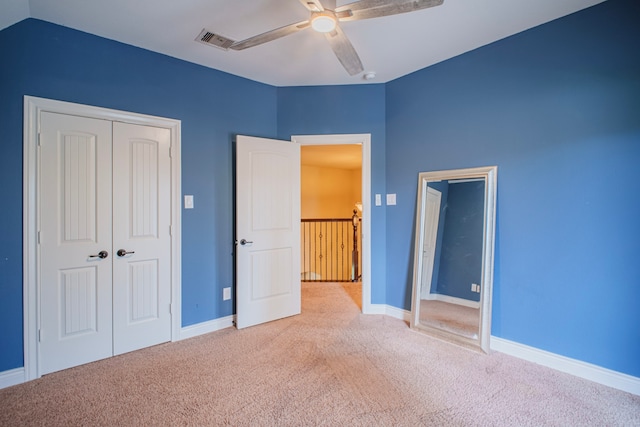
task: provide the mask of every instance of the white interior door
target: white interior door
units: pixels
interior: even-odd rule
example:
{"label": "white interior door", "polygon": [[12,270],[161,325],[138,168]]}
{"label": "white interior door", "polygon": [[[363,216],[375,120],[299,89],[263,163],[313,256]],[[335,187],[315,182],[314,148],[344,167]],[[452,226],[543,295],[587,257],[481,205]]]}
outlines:
{"label": "white interior door", "polygon": [[113,299],[114,354],[120,354],[171,340],[170,229],[170,130],[161,128],[113,122],[113,131]]}
{"label": "white interior door", "polygon": [[[112,356],[112,230],[111,215],[112,175],[111,158],[112,124],[108,121],[50,113],[41,113],[39,198],[40,208],[39,256],[40,260],[40,373],[44,374]],[[105,257],[98,257],[101,252]]]}
{"label": "white interior door", "polygon": [[[40,317],[39,328],[39,347],[40,375],[171,340],[171,286],[170,185],[171,181],[169,152],[171,140],[170,130],[55,113],[42,112],[41,116],[39,197],[40,241],[38,257],[40,261],[39,296]],[[120,249],[130,253],[117,254]]]}
{"label": "white interior door", "polygon": [[431,287],[433,274],[437,237],[437,233],[439,222],[439,218],[442,193],[432,188],[427,187],[426,194],[425,218],[423,242],[423,255],[422,266],[423,270],[422,275],[421,299],[428,299],[431,292]]}
{"label": "white interior door", "polygon": [[236,255],[236,275],[237,327],[242,328],[298,314],[301,308],[300,275],[300,147],[297,143],[244,136],[238,136],[236,143],[236,236],[238,240]]}

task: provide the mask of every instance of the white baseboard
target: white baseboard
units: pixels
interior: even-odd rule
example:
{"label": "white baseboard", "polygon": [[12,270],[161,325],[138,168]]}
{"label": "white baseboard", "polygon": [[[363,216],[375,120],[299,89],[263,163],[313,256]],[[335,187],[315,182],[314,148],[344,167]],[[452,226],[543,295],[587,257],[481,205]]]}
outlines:
{"label": "white baseboard", "polygon": [[409,322],[410,318],[410,313],[409,311],[392,306],[384,304],[370,304],[367,310],[362,313],[365,314],[378,314],[387,315],[391,317]]}
{"label": "white baseboard", "polygon": [[387,305],[383,304],[368,304],[366,308],[363,310],[363,314],[373,314],[371,315],[380,314],[386,314],[386,309]]}
{"label": "white baseboard", "polygon": [[182,340],[213,332],[233,326],[235,321],[235,315],[224,317],[200,323],[181,328],[179,337],[176,341]]}
{"label": "white baseboard", "polygon": [[410,321],[410,312],[406,310],[387,305],[386,308],[386,312],[385,314],[391,317],[408,322]]}
{"label": "white baseboard", "polygon": [[[640,378],[614,371],[591,364],[531,347],[491,335],[491,350],[500,352],[582,378],[640,396]],[[236,316],[228,316],[181,328],[178,340],[187,339],[233,326]],[[410,311],[383,304],[370,304],[366,314],[381,314],[405,321],[410,321]],[[25,379],[25,371],[23,367],[0,372],[0,389],[23,383]]]}
{"label": "white baseboard", "polygon": [[1,372],[0,373],[0,389],[23,383],[25,382],[25,371],[23,367],[19,367],[21,368],[17,368]]}
{"label": "white baseboard", "polygon": [[426,298],[422,298],[428,300],[433,300],[445,302],[452,304],[464,306],[477,309],[480,307],[480,303],[475,301],[468,300],[461,298],[440,294],[428,294]]}
{"label": "white baseboard", "polygon": [[640,378],[632,376],[584,362],[566,357],[493,336],[491,336],[490,346],[492,350],[500,352],[563,372],[601,384],[640,396]]}
{"label": "white baseboard", "polygon": [[[233,326],[235,319],[235,315],[225,317],[181,328],[179,336],[175,341],[186,339],[213,332],[229,327]],[[25,375],[25,371],[24,367],[14,369],[0,372],[0,389],[8,387],[26,382]]]}
{"label": "white baseboard", "polygon": [[[601,367],[581,361],[573,359],[497,337],[491,335],[490,344],[491,350],[500,352],[582,378],[591,381],[640,396],[640,378]],[[371,312],[365,314],[382,314],[409,322],[411,312],[384,304],[375,304],[370,306]]]}

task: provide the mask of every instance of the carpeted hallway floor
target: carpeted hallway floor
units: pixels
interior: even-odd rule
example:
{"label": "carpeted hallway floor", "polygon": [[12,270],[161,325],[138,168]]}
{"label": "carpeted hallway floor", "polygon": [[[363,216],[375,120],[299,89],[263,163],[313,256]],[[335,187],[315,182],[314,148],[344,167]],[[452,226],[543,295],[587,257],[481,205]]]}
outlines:
{"label": "carpeted hallway floor", "polygon": [[410,330],[404,322],[385,316],[361,314],[352,295],[358,290],[347,285],[316,283],[303,285],[303,314],[239,331],[231,328],[180,342],[165,344],[52,374],[31,382],[0,390],[0,426],[50,425],[55,426],[174,426],[178,425],[291,426],[640,426],[640,397],[583,380],[498,353],[485,355],[448,344]]}

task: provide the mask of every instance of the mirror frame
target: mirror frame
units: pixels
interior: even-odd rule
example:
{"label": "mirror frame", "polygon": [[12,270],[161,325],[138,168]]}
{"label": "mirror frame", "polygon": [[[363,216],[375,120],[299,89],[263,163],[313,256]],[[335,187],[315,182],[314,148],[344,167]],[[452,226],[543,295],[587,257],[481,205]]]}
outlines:
{"label": "mirror frame", "polygon": [[[410,324],[411,329],[418,330],[443,339],[475,349],[479,348],[487,354],[490,349],[492,297],[493,282],[496,210],[497,166],[471,168],[418,173],[418,186],[416,216],[412,302]],[[422,280],[422,262],[421,249],[423,245],[424,233],[422,232],[425,221],[425,213],[426,193],[429,182],[448,180],[479,179],[485,179],[483,233],[483,246],[478,339],[470,338],[448,331],[419,323],[420,309],[420,287]]]}

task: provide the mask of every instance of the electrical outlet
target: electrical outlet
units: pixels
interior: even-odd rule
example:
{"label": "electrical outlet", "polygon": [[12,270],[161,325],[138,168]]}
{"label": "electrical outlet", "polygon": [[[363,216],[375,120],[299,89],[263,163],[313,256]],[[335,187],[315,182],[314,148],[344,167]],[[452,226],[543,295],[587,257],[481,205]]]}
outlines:
{"label": "electrical outlet", "polygon": [[480,291],[480,285],[474,283],[471,286],[472,293],[473,292],[479,293]]}
{"label": "electrical outlet", "polygon": [[231,288],[229,287],[225,287],[227,288],[223,288],[223,300],[226,300],[224,301],[231,299]]}

